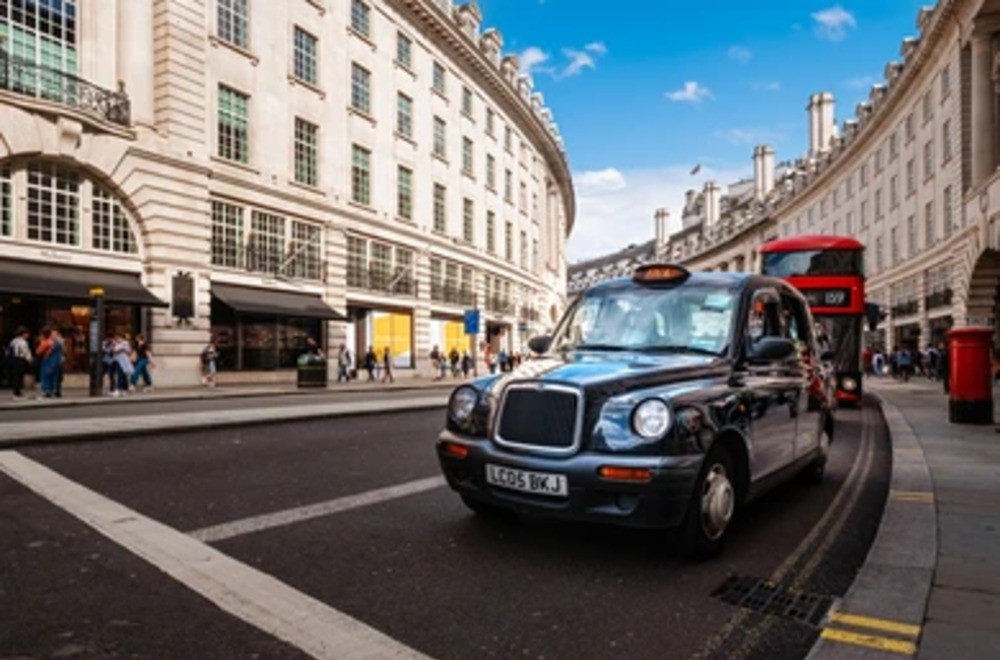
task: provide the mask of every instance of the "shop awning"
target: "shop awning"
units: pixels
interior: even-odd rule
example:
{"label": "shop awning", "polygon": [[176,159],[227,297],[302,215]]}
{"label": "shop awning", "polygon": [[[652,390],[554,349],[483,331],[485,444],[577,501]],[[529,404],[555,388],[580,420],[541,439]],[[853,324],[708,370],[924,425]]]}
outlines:
{"label": "shop awning", "polygon": [[117,272],[73,266],[6,259],[0,259],[0,293],[24,296],[33,296],[84,301],[90,299],[90,290],[96,287],[103,288],[106,302],[156,307],[170,306],[152,294],[142,283],[138,273]]}
{"label": "shop awning", "polygon": [[319,295],[296,293],[217,283],[212,283],[212,295],[238,313],[277,316],[282,316],[330,320],[345,321],[346,317],[325,304]]}

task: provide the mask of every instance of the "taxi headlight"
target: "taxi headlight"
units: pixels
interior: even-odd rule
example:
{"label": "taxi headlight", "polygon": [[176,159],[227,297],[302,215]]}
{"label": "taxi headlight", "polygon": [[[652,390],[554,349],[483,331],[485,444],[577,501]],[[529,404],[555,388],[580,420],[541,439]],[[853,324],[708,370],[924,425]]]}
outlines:
{"label": "taxi headlight", "polygon": [[856,390],[858,385],[856,379],[852,377],[846,377],[841,380],[841,385],[844,390],[850,392]]}
{"label": "taxi headlight", "polygon": [[632,426],[636,434],[646,440],[653,441],[661,439],[669,429],[671,421],[671,415],[670,410],[666,403],[659,399],[648,399],[636,406],[632,416]]}
{"label": "taxi headlight", "polygon": [[454,391],[449,402],[449,412],[453,419],[459,422],[464,422],[470,417],[479,399],[479,394],[477,390],[470,386],[461,386]]}

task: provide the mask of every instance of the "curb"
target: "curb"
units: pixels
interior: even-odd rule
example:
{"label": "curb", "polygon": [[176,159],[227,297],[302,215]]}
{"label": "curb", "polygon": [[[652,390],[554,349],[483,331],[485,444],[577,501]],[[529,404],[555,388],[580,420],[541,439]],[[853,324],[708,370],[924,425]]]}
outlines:
{"label": "curb", "polygon": [[828,616],[820,636],[807,656],[807,660],[877,659],[916,655],[917,645],[927,606],[937,560],[937,517],[933,483],[919,437],[896,406],[877,393],[868,391],[876,399],[888,427],[892,453],[892,468],[889,492],[876,537],[863,564],[845,597],[836,604]]}
{"label": "curb", "polygon": [[139,417],[131,416],[100,419],[82,419],[55,420],[42,423],[37,421],[0,424],[0,451],[32,445],[49,444],[81,440],[102,440],[142,436],[155,433],[173,433],[196,432],[213,429],[231,428],[352,416],[359,416],[444,408],[449,398],[441,395],[391,401],[370,401],[276,407],[226,411],[203,411],[187,413],[171,413]]}

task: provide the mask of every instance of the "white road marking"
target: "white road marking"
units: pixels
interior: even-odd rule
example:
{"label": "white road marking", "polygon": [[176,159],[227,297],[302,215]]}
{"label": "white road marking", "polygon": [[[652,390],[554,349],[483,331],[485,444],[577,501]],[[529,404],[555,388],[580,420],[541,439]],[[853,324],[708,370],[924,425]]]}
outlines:
{"label": "white road marking", "polygon": [[442,487],[447,483],[443,476],[436,476],[387,487],[304,506],[284,510],[202,528],[188,533],[193,537],[201,541],[208,543],[300,522],[415,494]]}
{"label": "white road marking", "polygon": [[427,657],[357,620],[295,589],[264,573],[244,564],[181,532],[155,521],[74,482],[14,451],[0,451],[0,470],[210,601],[225,611],[317,658],[337,660],[427,659]]}

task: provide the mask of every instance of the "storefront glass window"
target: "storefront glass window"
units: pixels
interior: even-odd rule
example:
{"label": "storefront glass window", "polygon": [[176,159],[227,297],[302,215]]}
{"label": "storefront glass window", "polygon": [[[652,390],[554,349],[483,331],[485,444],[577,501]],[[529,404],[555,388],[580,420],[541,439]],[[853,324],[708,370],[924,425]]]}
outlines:
{"label": "storefront glass window", "polygon": [[393,366],[400,368],[408,368],[413,366],[412,357],[412,318],[410,314],[381,311],[372,311],[369,316],[370,322],[369,335],[380,364],[386,347],[390,349]]}
{"label": "storefront glass window", "polygon": [[298,357],[306,351],[307,337],[312,337],[322,349],[325,345],[322,321],[303,318],[280,318],[271,316],[237,315],[227,306],[218,301],[212,300],[212,337],[220,356],[219,365],[222,370],[269,370],[295,368]]}

